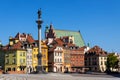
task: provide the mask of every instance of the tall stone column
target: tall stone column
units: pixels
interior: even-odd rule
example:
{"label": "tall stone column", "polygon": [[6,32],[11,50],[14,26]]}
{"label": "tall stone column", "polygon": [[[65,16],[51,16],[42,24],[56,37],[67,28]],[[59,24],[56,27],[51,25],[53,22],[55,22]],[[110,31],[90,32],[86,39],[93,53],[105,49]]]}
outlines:
{"label": "tall stone column", "polygon": [[38,57],[38,62],[37,71],[36,69],[37,73],[39,73],[43,72],[42,59],[41,46],[41,29],[42,25],[40,25],[44,22],[41,20],[41,10],[38,10],[38,20],[36,22],[38,25],[38,52],[37,59]]}

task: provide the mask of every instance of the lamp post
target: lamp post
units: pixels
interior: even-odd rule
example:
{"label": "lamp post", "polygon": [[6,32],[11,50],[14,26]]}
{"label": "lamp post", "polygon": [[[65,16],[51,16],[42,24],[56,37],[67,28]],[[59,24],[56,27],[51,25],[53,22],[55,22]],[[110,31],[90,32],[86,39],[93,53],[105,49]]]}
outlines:
{"label": "lamp post", "polygon": [[38,25],[37,24],[38,28],[38,55],[37,56],[38,60],[38,64],[36,72],[39,73],[43,72],[42,59],[41,46],[41,26],[42,28],[41,24],[44,22],[41,20],[41,10],[38,10],[38,20],[36,22]]}

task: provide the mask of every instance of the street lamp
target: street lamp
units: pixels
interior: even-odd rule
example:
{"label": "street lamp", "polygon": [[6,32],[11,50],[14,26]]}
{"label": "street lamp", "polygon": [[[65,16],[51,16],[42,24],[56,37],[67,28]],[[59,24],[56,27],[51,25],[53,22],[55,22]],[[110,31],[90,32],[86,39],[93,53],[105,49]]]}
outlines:
{"label": "street lamp", "polygon": [[42,28],[41,24],[44,22],[41,20],[41,10],[38,10],[38,20],[36,22],[38,25],[38,55],[37,56],[38,60],[38,64],[36,72],[38,73],[42,73],[44,71],[43,68],[42,63],[42,59],[41,46],[41,26]]}

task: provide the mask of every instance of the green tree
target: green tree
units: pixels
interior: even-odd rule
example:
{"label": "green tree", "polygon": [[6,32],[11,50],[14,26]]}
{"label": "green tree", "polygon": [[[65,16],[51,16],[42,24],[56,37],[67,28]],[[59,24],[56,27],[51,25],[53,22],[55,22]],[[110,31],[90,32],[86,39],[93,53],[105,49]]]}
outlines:
{"label": "green tree", "polygon": [[119,61],[116,55],[114,54],[116,53],[110,53],[109,55],[108,53],[107,60],[107,64],[106,62],[107,69],[109,72],[111,67],[113,69],[118,67],[118,63]]}

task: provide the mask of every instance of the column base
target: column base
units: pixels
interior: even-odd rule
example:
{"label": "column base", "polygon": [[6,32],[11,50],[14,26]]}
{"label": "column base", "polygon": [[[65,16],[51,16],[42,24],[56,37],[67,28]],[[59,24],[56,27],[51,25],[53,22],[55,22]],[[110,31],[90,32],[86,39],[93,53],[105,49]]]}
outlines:
{"label": "column base", "polygon": [[37,70],[30,73],[33,74],[47,74],[47,73],[43,68],[43,66],[39,65],[38,65],[36,69]]}

